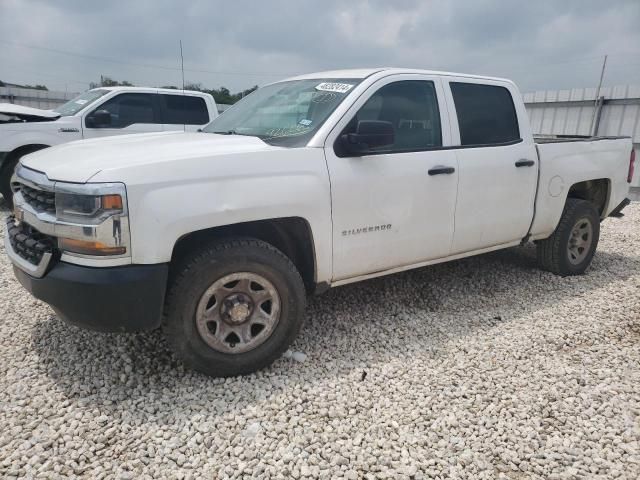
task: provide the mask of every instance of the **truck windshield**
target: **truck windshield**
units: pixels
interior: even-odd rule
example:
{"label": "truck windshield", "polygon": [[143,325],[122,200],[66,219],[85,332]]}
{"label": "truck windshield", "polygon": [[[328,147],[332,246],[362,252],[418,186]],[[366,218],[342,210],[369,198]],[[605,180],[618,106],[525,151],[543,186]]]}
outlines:
{"label": "truck windshield", "polygon": [[315,79],[280,82],[258,89],[219,116],[202,130],[206,132],[219,134],[256,136],[269,144],[288,147],[300,147],[305,145],[328,117],[362,79],[334,79]]}
{"label": "truck windshield", "polygon": [[94,102],[99,98],[108,93],[108,90],[98,89],[90,90],[78,96],[66,103],[53,109],[56,112],[63,116],[69,116],[74,115],[81,110]]}

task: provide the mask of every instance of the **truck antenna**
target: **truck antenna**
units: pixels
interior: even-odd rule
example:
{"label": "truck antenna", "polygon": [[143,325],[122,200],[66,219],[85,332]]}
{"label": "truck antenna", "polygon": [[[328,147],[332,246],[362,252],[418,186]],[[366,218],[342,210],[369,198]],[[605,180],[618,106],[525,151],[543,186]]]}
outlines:
{"label": "truck antenna", "polygon": [[603,62],[599,81],[595,96],[594,111],[591,122],[589,135],[594,136],[597,134],[599,124],[601,109],[604,98],[600,98],[600,93],[602,86],[607,60],[608,55],[604,55],[604,59]]}
{"label": "truck antenna", "polygon": [[[185,91],[184,69],[183,49],[182,45],[182,41],[181,38],[179,42],[180,46],[181,68],[182,81],[183,105],[183,113],[185,109],[184,101]],[[183,123],[183,131],[186,131],[186,125],[187,124]]]}

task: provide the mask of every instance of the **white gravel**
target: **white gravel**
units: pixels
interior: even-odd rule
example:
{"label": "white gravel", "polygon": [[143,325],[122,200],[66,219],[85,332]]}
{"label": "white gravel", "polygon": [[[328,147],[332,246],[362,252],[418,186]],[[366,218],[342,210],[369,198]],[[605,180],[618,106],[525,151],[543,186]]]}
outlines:
{"label": "white gravel", "polygon": [[163,478],[466,478],[543,479],[640,478],[640,204],[632,204],[623,220],[606,220],[594,264],[586,276],[564,279],[536,270],[532,248],[510,250],[336,289],[311,301],[306,327],[288,356],[265,371],[242,378],[217,380],[187,371],[172,357],[159,333],[126,336],[95,334],[64,324],[17,284],[0,246],[0,477]]}

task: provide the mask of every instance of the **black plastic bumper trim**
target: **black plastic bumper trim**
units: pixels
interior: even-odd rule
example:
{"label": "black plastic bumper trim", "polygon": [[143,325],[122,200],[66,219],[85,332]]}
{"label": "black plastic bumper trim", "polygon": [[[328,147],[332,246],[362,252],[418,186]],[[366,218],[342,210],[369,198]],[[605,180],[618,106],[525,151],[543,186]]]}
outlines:
{"label": "black plastic bumper trim", "polygon": [[101,268],[85,267],[62,262],[58,262],[43,278],[34,278],[18,268],[14,268],[15,275],[22,285],[37,298],[49,304],[62,319],[70,323],[89,329],[108,332],[130,332],[155,329],[160,325],[168,274],[168,264],[136,265]]}

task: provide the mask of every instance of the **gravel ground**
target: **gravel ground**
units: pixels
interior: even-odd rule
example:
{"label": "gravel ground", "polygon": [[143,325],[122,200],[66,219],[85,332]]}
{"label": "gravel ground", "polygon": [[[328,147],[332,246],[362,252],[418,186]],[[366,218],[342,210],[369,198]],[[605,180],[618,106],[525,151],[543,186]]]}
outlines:
{"label": "gravel ground", "polygon": [[0,477],[173,478],[508,478],[640,478],[640,204],[632,204],[623,220],[607,220],[603,225],[600,248],[587,276],[562,279],[535,269],[533,248],[514,249],[339,288],[311,301],[306,327],[292,350],[306,354],[280,360],[265,371],[242,378],[218,380],[187,371],[170,355],[160,333],[130,336],[95,334],[69,326],[56,319],[48,307],[32,298],[17,284],[3,252],[0,256]]}

